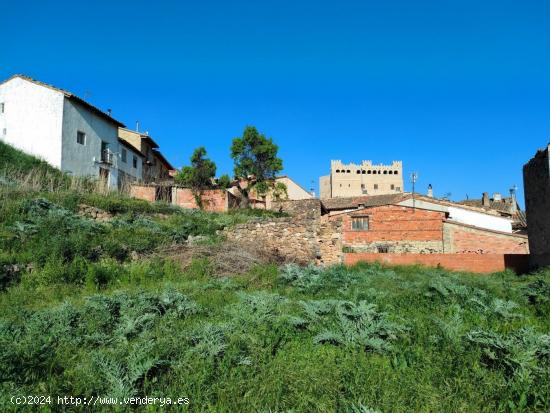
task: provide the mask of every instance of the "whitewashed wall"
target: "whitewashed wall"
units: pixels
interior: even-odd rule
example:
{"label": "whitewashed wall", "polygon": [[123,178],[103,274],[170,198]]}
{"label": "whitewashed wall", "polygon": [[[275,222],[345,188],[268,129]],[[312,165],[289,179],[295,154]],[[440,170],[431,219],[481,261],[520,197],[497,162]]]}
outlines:
{"label": "whitewashed wall", "polygon": [[[508,218],[486,214],[484,213],[454,206],[442,205],[418,199],[414,203],[416,208],[445,212],[449,214],[448,219],[456,222],[474,226],[481,228],[498,231],[512,233],[512,221]],[[413,203],[412,199],[410,198],[399,203],[400,205],[412,207]]]}
{"label": "whitewashed wall", "polygon": [[[79,103],[69,99],[64,100],[62,139],[62,169],[76,176],[84,176],[99,177],[99,166],[109,169],[109,187],[117,188],[118,172],[116,165],[116,156],[112,156],[114,162],[111,166],[100,163],[101,157],[101,141],[107,142],[111,151],[115,153],[119,153],[118,126],[104,118],[95,114]],[[86,136],[85,146],[77,143],[77,131],[85,132]]]}
{"label": "whitewashed wall", "polygon": [[504,217],[494,216],[478,212],[450,206],[449,209],[449,220],[488,229],[505,232],[512,233],[512,221],[509,219]]}
{"label": "whitewashed wall", "polygon": [[[60,92],[47,88],[19,78],[14,78],[0,85],[0,103],[4,103],[4,113],[0,113],[0,139],[9,144],[27,153],[43,159],[55,167],[61,168],[61,138],[64,95]],[[5,128],[6,134],[2,134]]]}

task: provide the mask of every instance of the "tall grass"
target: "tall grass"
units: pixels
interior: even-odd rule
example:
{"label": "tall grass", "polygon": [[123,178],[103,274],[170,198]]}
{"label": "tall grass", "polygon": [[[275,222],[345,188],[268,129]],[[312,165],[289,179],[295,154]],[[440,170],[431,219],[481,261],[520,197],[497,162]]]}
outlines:
{"label": "tall grass", "polygon": [[[0,210],[0,411],[36,411],[35,406],[12,406],[10,397],[25,395],[131,397],[188,397],[191,403],[185,410],[217,412],[542,412],[550,410],[550,270],[520,277],[509,271],[485,276],[418,267],[389,268],[378,265],[337,266],[325,268],[257,264],[245,273],[220,279],[206,256],[195,260],[185,270],[156,252],[163,246],[183,243],[190,235],[203,235],[215,239],[220,228],[250,219],[252,213],[214,214],[133,200],[117,195],[63,189],[45,190],[47,178],[28,179],[28,188],[1,182]],[[110,211],[116,216],[108,222],[95,222],[76,213],[81,202]],[[158,407],[118,407],[119,411],[160,411]],[[71,407],[54,406],[44,411],[71,411]],[[101,406],[93,410],[111,412],[113,406]]]}

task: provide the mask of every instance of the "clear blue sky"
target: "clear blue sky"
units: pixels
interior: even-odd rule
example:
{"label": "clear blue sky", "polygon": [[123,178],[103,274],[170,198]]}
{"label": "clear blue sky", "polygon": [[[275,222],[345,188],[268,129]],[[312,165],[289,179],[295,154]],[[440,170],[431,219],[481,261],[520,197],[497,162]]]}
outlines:
{"label": "clear blue sky", "polygon": [[522,166],[550,137],[550,7],[549,1],[314,1],[180,1],[2,2],[2,44],[0,50],[0,79],[19,72],[72,91],[103,109],[112,108],[115,117],[133,128],[136,120],[159,142],[165,155],[178,167],[187,162],[193,148],[203,144],[217,164],[219,173],[232,172],[229,143],[249,123],[277,141],[286,171],[307,189],[328,171],[330,158],[359,162],[362,158],[384,163],[401,158],[407,174],[414,170],[419,172],[418,190],[423,192],[430,182],[438,196],[450,191],[453,199],[480,196],[482,191],[507,193],[509,187],[517,183],[522,199]]}

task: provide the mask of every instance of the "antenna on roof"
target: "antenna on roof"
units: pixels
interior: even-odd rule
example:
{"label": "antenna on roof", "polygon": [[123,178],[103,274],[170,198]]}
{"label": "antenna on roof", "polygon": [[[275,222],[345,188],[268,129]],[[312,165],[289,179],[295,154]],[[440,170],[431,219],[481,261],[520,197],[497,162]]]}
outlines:
{"label": "antenna on roof", "polygon": [[110,116],[112,116],[112,109],[110,108],[107,109],[107,114]]}
{"label": "antenna on roof", "polygon": [[418,179],[418,173],[416,172],[412,172],[410,176],[410,178],[412,185],[412,196],[413,206],[413,210],[414,212],[415,204],[415,200],[414,196],[415,192],[415,185]]}
{"label": "antenna on roof", "polygon": [[139,120],[137,120],[136,123],[136,132],[139,132]]}

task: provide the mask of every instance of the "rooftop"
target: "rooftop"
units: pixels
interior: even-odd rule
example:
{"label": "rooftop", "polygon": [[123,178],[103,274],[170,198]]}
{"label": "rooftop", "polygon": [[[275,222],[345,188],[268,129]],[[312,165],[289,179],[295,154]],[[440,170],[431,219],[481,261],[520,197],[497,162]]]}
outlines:
{"label": "rooftop", "polygon": [[50,89],[64,94],[66,98],[70,99],[81,104],[97,115],[106,119],[110,121],[120,127],[125,127],[125,125],[114,118],[109,114],[105,112],[81,98],[71,92],[37,80],[25,75],[19,74],[15,74],[9,78],[0,83],[0,84],[4,84],[13,79],[18,78],[22,79],[40,86],[45,87]]}

